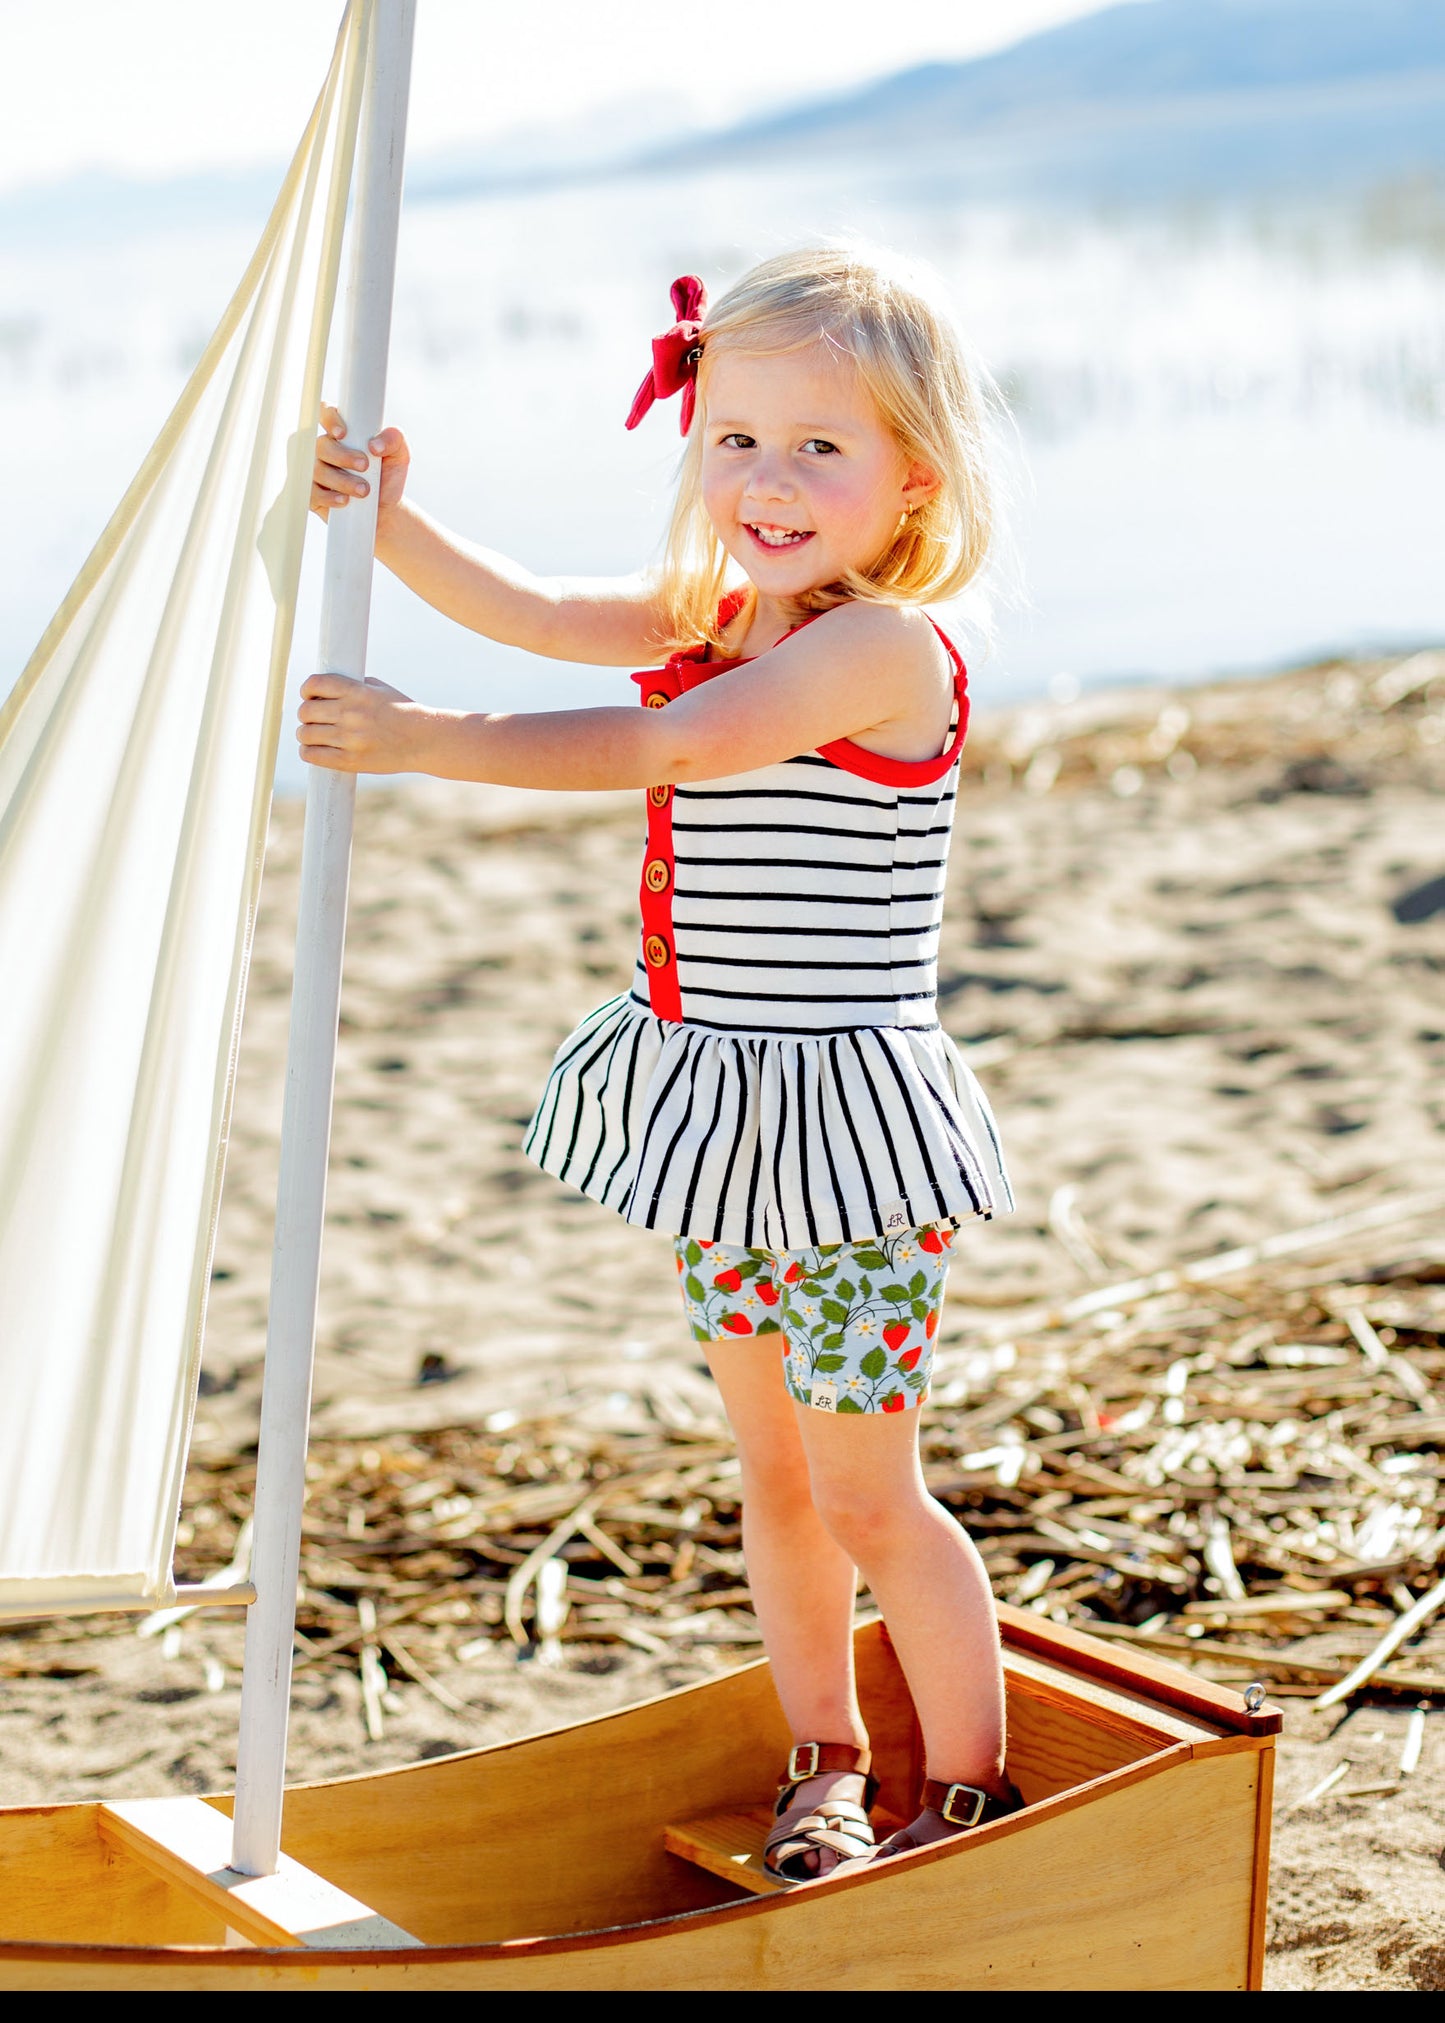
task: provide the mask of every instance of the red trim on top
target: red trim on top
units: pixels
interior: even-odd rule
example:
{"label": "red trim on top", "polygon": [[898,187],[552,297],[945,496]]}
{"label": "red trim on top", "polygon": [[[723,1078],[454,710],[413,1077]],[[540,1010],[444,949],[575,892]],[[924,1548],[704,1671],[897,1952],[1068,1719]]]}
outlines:
{"label": "red trim on top", "polygon": [[[640,907],[642,919],[642,950],[652,1012],[660,1019],[681,1023],[682,1011],[672,916],[675,869],[672,821],[674,790],[669,784],[647,790],[648,823],[647,842],[640,882]],[[649,880],[649,868],[656,864],[666,868],[666,880],[655,887]],[[660,962],[653,959],[658,953],[664,957]]]}
{"label": "red trim on top", "polygon": [[[647,790],[647,842],[640,876],[641,950],[651,1010],[658,1019],[680,1023],[683,1017],[677,967],[672,908],[675,879],[675,862],[672,830],[674,786],[661,782]],[[697,647],[674,654],[663,666],[633,673],[643,707],[660,708],[683,692],[683,663],[706,649]],[[654,872],[652,883],[648,876],[654,865],[663,867],[665,879]]]}
{"label": "red trim on top", "polygon": [[957,760],[966,738],[970,713],[966,668],[954,645],[934,620],[930,620],[954,667],[954,690],[958,714],[957,730],[945,750],[935,758],[916,762],[895,759],[869,751],[846,738],[818,746],[818,754],[845,771],[879,784],[899,786],[929,784],[942,778]]}
{"label": "red trim on top", "polygon": [[716,616],[719,630],[723,630],[735,619],[745,606],[751,593],[747,585],[726,594],[720,602]]}
{"label": "red trim on top", "polygon": [[[954,668],[954,690],[958,715],[957,729],[944,751],[935,758],[918,761],[899,760],[867,750],[850,739],[833,740],[816,748],[819,754],[841,770],[878,784],[901,786],[930,784],[945,776],[959,756],[967,735],[970,711],[966,668],[953,642],[930,617],[930,621]],[[631,677],[642,688],[644,703],[649,693],[664,692],[669,700],[745,663],[756,656],[708,659],[709,648],[705,643],[674,653],[661,669],[644,670]],[[727,624],[744,603],[747,592],[734,592],[718,607],[720,623]],[[814,614],[795,627],[795,632],[821,614]]]}

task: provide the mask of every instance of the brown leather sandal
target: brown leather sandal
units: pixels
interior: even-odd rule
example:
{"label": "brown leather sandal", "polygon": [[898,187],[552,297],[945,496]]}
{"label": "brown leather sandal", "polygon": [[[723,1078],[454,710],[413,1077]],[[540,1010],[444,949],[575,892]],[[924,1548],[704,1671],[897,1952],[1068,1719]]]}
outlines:
{"label": "brown leather sandal", "polygon": [[921,1816],[931,1813],[951,1830],[949,1834],[915,1839],[911,1826],[900,1829],[870,1851],[862,1860],[875,1862],[950,1838],[1008,1816],[1023,1808],[1025,1801],[1014,1785],[1009,1783],[1006,1796],[998,1797],[981,1788],[929,1778],[925,1780],[921,1796]]}
{"label": "brown leather sandal", "polygon": [[[815,1879],[818,1872],[806,1866],[807,1855],[825,1850],[839,1855],[841,1862],[864,1858],[874,1851],[874,1837],[868,1815],[879,1788],[870,1774],[871,1752],[851,1745],[807,1742],[793,1746],[773,1811],[779,1823],[768,1836],[762,1855],[768,1872],[787,1884]],[[864,1805],[840,1799],[824,1799],[794,1819],[786,1816],[800,1784],[826,1772],[859,1774],[865,1778]]]}

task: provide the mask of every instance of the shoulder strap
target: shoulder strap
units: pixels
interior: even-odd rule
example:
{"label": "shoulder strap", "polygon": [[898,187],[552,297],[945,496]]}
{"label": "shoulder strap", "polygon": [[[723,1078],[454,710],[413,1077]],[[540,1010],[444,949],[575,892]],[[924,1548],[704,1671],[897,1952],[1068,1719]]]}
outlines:
{"label": "shoulder strap", "polygon": [[899,760],[866,750],[849,739],[840,739],[818,747],[819,755],[844,771],[878,784],[901,786],[930,784],[944,777],[958,759],[966,738],[970,711],[966,668],[954,644],[931,617],[930,622],[947,653],[954,670],[956,728],[945,750],[935,758],[918,761]]}

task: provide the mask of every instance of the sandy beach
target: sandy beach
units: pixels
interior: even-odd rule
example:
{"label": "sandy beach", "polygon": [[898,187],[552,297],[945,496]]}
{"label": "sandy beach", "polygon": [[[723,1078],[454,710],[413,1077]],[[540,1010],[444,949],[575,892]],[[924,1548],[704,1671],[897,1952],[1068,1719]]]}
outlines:
{"label": "sandy beach", "polygon": [[[1023,1301],[1067,1299],[1100,1274],[1144,1272],[1302,1226],[1445,1178],[1445,838],[1445,654],[1409,662],[1337,665],[1175,693],[1139,688],[983,719],[968,746],[941,952],[941,1016],[984,1079],[1004,1132],[1020,1206],[1014,1217],[961,1235],[941,1349],[958,1356],[983,1318]],[[316,1382],[315,1431],[335,1442],[541,1418],[687,1434],[716,1423],[716,1395],[680,1325],[668,1246],[564,1190],[522,1160],[518,1143],[554,1047],[579,1016],[630,980],[641,816],[634,796],[548,796],[413,781],[366,790],[360,799]],[[1348,1796],[1398,1758],[1408,1707],[1396,1701],[1319,1715],[1291,1700],[1282,1749],[1268,1985],[1279,1988],[1445,1988],[1445,1716],[1428,1714],[1420,1769],[1387,1795]],[[142,1640],[128,1623],[0,1636],[0,1801],[215,1789],[232,1774],[240,1628],[210,1619]],[[277,802],[247,1012],[195,1448],[201,1457],[234,1455],[255,1441],[301,822],[299,802]],[[561,1665],[519,1664],[509,1644],[478,1639],[433,1690],[395,1678],[384,1740],[368,1741],[354,1676],[299,1674],[291,1774],[338,1774],[546,1727],[700,1675],[723,1659],[701,1638],[661,1652],[570,1644]],[[1354,1771],[1343,1791],[1292,1810],[1344,1751]],[[188,1510],[182,1545],[236,1528]]]}

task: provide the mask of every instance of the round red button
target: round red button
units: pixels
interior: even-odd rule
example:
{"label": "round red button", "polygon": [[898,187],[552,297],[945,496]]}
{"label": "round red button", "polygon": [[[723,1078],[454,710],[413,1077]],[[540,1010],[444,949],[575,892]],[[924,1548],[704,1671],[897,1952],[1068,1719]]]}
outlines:
{"label": "round red button", "polygon": [[648,890],[654,893],[659,893],[666,889],[670,880],[670,868],[664,860],[654,858],[646,864],[644,872],[644,881]]}
{"label": "round red button", "polygon": [[665,939],[659,935],[653,934],[646,938],[643,945],[644,955],[649,965],[655,968],[661,968],[667,965],[671,959],[671,952]]}

